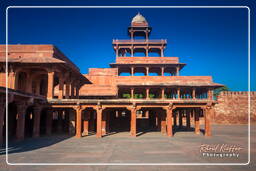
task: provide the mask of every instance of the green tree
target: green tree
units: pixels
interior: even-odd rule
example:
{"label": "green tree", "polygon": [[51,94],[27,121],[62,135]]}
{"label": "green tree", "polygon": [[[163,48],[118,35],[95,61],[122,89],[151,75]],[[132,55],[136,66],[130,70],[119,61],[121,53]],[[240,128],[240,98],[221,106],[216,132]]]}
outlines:
{"label": "green tree", "polygon": [[214,97],[214,98],[218,98],[216,97],[223,91],[229,91],[229,88],[226,86],[225,86],[215,89],[213,93]]}

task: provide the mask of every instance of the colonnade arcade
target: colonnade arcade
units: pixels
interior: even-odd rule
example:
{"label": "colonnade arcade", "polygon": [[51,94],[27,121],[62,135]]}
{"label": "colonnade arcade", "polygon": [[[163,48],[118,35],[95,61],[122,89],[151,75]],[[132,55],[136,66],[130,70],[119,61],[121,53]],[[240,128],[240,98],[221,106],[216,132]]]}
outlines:
{"label": "colonnade arcade", "polygon": [[[41,66],[40,67],[32,66],[25,66],[21,68],[14,69],[11,65],[9,71],[8,76],[8,88],[31,94],[44,96],[48,98],[57,98],[61,99],[66,98],[78,98],[79,94],[80,83],[78,79],[73,74],[66,71],[64,75],[62,70],[49,68],[45,68]],[[58,90],[58,94],[56,93]]]}
{"label": "colonnade arcade", "polygon": [[130,74],[127,76],[136,76],[137,73],[143,74],[145,76],[154,76],[152,75],[159,76],[177,76],[179,75],[179,71],[181,67],[180,65],[175,65],[174,63],[173,67],[167,66],[169,67],[161,66],[132,66],[134,65],[128,66],[130,65],[122,66],[118,67],[118,75],[121,76],[126,73],[126,74]]}
{"label": "colonnade arcade", "polygon": [[119,87],[118,92],[118,97],[121,98],[142,99],[174,99],[178,100],[187,99],[207,99],[212,100],[213,98],[213,90],[212,88],[202,87],[155,87],[138,87],[140,86],[134,87],[129,87]]}

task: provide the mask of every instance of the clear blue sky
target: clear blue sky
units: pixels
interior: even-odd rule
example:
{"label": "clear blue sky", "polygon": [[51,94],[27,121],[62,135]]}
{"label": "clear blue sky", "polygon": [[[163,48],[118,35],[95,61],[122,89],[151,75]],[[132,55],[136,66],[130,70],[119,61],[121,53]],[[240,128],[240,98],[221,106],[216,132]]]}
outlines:
{"label": "clear blue sky", "polygon": [[[188,64],[183,69],[180,74],[187,76],[194,76],[212,75],[215,82],[227,85],[231,90],[238,91],[246,91],[248,78],[248,44],[247,9],[145,9],[136,9],[9,9],[9,44],[54,44],[79,67],[82,73],[87,73],[89,68],[100,68],[109,67],[109,63],[115,62],[115,55],[112,46],[112,39],[128,39],[127,28],[130,24],[132,17],[139,12],[145,16],[150,25],[153,29],[151,35],[151,39],[167,39],[168,43],[167,47],[165,51],[165,56],[175,56],[180,57],[180,62]],[[86,1],[88,3],[82,3],[70,4],[65,1],[61,4],[54,1],[36,2],[38,3],[28,1],[5,4],[6,5],[164,5],[153,3],[147,4],[142,2],[137,4],[125,3],[97,4]],[[255,45],[253,45],[251,56],[251,89],[256,91],[255,80]],[[211,5],[195,1],[197,3],[165,4],[166,5]],[[1,44],[5,44],[5,39],[1,39]],[[227,3],[219,5],[233,5]],[[1,37],[5,36],[1,31]],[[244,5],[242,4],[232,4],[235,5]],[[3,19],[4,15],[2,10]]]}

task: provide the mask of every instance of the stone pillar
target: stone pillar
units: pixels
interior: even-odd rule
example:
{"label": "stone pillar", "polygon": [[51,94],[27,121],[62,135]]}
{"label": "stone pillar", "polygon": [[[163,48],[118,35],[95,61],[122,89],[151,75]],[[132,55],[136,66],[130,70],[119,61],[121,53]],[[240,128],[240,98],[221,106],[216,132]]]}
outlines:
{"label": "stone pillar", "polygon": [[134,88],[131,88],[131,99],[134,99]]}
{"label": "stone pillar", "polygon": [[48,98],[52,99],[54,95],[54,73],[55,72],[52,71],[48,72],[48,85],[47,94],[47,98]]}
{"label": "stone pillar", "polygon": [[207,106],[204,110],[205,124],[205,136],[210,136],[212,135],[211,130],[211,118],[213,111],[213,110],[212,106]]}
{"label": "stone pillar", "polygon": [[16,78],[16,74],[13,69],[11,69],[8,74],[8,88],[13,89],[17,89],[17,86],[16,81],[17,83]]}
{"label": "stone pillar", "polygon": [[161,67],[161,76],[164,76],[164,67]]}
{"label": "stone pillar", "polygon": [[4,97],[2,100],[1,98],[0,105],[0,148],[2,146],[3,142],[3,126],[4,122],[5,108],[6,103],[5,102]]}
{"label": "stone pillar", "polygon": [[27,107],[24,102],[20,102],[18,103],[17,104],[17,120],[16,135],[17,140],[23,140],[25,135],[24,136],[25,126],[25,121],[26,109]]}
{"label": "stone pillar", "polygon": [[136,106],[134,106],[130,109],[131,113],[131,118],[130,122],[131,120],[130,127],[130,135],[134,137],[136,137],[137,132],[136,129],[136,113],[137,109],[136,111]]}
{"label": "stone pillar", "polygon": [[200,120],[199,115],[199,110],[195,110],[195,114],[194,112],[195,116],[194,115],[195,120],[195,134],[200,134],[200,125],[199,118]]}
{"label": "stone pillar", "polygon": [[148,57],[148,51],[149,51],[148,47],[145,48],[146,52],[146,57]]}
{"label": "stone pillar", "polygon": [[134,55],[134,49],[135,48],[131,47],[131,57],[135,56]]}
{"label": "stone pillar", "polygon": [[51,135],[52,131],[52,125],[53,113],[52,109],[48,109],[47,111],[46,122],[46,133],[47,135]]}
{"label": "stone pillar", "polygon": [[161,57],[164,57],[163,50],[163,48],[161,48]]}
{"label": "stone pillar", "polygon": [[172,116],[173,110],[171,105],[170,107],[169,107],[166,109],[167,117],[166,116],[167,122],[167,136],[173,136],[173,129],[172,131],[173,128],[172,123],[173,125],[173,120]]}
{"label": "stone pillar", "polygon": [[134,76],[134,67],[132,65],[131,70],[131,76]]}
{"label": "stone pillar", "polygon": [[41,107],[39,106],[35,106],[33,109],[34,118],[33,129],[33,137],[35,138],[40,136],[40,121],[41,111]]}
{"label": "stone pillar", "polygon": [[59,79],[59,90],[58,99],[63,99],[63,91],[64,85],[64,81],[62,76],[60,76]]}
{"label": "stone pillar", "polygon": [[164,99],[165,99],[165,88],[162,88],[161,91],[161,98]]}
{"label": "stone pillar", "polygon": [[149,88],[146,88],[146,99],[149,99]]}
{"label": "stone pillar", "polygon": [[96,136],[97,138],[101,138],[102,136],[102,116],[103,110],[101,106],[98,106],[96,110],[97,112],[97,131]]}
{"label": "stone pillar", "polygon": [[106,113],[107,115],[106,111],[104,112],[102,112],[102,135],[106,135]]}
{"label": "stone pillar", "polygon": [[187,130],[190,129],[191,125],[190,126],[190,121],[191,109],[187,109],[186,112],[186,124]]}
{"label": "stone pillar", "polygon": [[176,67],[176,76],[179,76],[179,71],[180,67],[178,67],[180,66]]}
{"label": "stone pillar", "polygon": [[196,97],[196,88],[193,88],[192,93],[192,97],[195,101]]}
{"label": "stone pillar", "polygon": [[82,122],[81,124],[82,120],[82,110],[81,106],[78,106],[75,108],[76,112],[76,138],[81,138],[82,134],[82,124],[81,126]]}
{"label": "stone pillar", "polygon": [[150,75],[149,74],[149,67],[146,67],[146,76]]}
{"label": "stone pillar", "polygon": [[177,99],[180,100],[180,88],[177,88]]}
{"label": "stone pillar", "polygon": [[165,113],[161,111],[161,132],[162,134],[166,134],[166,114]]}

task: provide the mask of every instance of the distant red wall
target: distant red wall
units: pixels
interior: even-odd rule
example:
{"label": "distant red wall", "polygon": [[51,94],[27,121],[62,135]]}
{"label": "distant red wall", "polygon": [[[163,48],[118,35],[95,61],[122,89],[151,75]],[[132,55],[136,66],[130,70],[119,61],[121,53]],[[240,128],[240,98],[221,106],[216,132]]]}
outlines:
{"label": "distant red wall", "polygon": [[[248,100],[248,94],[249,92],[221,92],[221,93],[218,97],[217,102],[218,100],[218,104],[215,105],[215,112],[214,119],[215,123],[226,124],[247,124],[248,122],[248,105],[249,107]],[[250,92],[251,105],[250,110],[251,108],[250,112],[251,122],[256,123],[256,92]]]}

